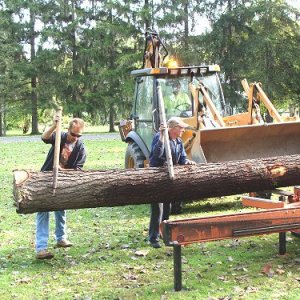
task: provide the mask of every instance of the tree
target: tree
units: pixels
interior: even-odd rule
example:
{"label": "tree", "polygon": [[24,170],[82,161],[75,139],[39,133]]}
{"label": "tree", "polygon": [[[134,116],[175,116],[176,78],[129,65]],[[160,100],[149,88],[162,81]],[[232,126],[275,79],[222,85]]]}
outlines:
{"label": "tree", "polygon": [[18,65],[21,60],[22,62],[23,56],[22,47],[14,38],[18,30],[14,25],[11,11],[2,9],[0,11],[0,34],[1,38],[0,47],[0,79],[1,77],[0,86],[0,136],[6,135],[6,129],[11,119],[8,117],[10,112],[14,112],[14,115],[18,115],[23,108],[22,102],[18,101],[26,88],[26,81]]}
{"label": "tree", "polygon": [[[298,11],[292,9],[282,0],[225,0],[167,0],[162,2],[146,0],[141,2],[135,0],[117,1],[108,0],[100,1],[67,0],[61,1],[29,0],[2,0],[3,5],[1,12],[6,28],[2,29],[8,33],[0,58],[4,62],[1,76],[2,90],[6,92],[1,94],[0,124],[3,128],[4,111],[19,109],[18,124],[28,113],[32,119],[32,133],[38,133],[38,120],[44,111],[59,104],[64,106],[64,113],[75,116],[83,116],[94,124],[109,122],[111,131],[114,131],[114,121],[118,118],[128,117],[133,101],[133,81],[129,74],[131,70],[141,67],[143,59],[144,33],[149,27],[157,30],[168,49],[178,60],[180,65],[189,65],[205,63],[220,63],[227,97],[234,106],[239,102],[240,80],[245,77],[250,81],[261,81],[270,98],[286,105],[288,102],[299,103],[299,57],[298,53],[299,31]],[[197,17],[205,12],[213,29],[200,35],[191,34],[191,30],[195,25]],[[7,113],[6,118],[16,123],[16,117]]]}
{"label": "tree", "polygon": [[[237,103],[239,97],[237,93],[240,89],[240,80],[246,77],[251,81],[262,81],[265,90],[271,99],[276,101],[279,97],[287,99],[288,95],[295,95],[299,89],[294,80],[289,80],[286,78],[299,78],[299,56],[294,54],[298,51],[297,42],[299,39],[299,23],[295,22],[295,11],[283,1],[279,0],[273,1],[244,1],[246,5],[237,4],[237,1],[227,1],[226,12],[221,16],[216,18],[210,15],[212,23],[212,31],[203,38],[207,50],[210,55],[210,60],[215,59],[221,66],[224,76],[224,82],[228,83],[227,95],[233,105]],[[214,1],[212,7],[218,12],[218,7],[224,9],[224,1]],[[287,52],[296,57],[287,56]]]}

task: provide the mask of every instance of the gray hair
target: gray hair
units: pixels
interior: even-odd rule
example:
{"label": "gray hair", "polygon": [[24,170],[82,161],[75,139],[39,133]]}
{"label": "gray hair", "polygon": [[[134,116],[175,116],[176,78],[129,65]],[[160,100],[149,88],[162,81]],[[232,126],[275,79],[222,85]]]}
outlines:
{"label": "gray hair", "polygon": [[76,126],[80,126],[78,127],[84,128],[85,123],[84,122],[82,119],[78,118],[73,118],[69,123],[69,129],[71,129],[74,125]]}

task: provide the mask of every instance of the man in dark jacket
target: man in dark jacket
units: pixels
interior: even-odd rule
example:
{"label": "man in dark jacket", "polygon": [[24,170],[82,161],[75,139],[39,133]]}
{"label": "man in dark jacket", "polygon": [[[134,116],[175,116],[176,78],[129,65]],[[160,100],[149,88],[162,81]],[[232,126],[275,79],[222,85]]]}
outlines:
{"label": "man in dark jacket", "polygon": [[[68,131],[61,133],[60,155],[59,162],[59,169],[63,171],[65,169],[81,169],[86,159],[86,150],[81,138],[84,127],[84,120],[77,118],[75,118],[70,121]],[[49,230],[49,212],[38,212],[36,218],[36,255],[37,259],[49,259],[55,256],[47,250],[48,246]],[[66,215],[66,211],[55,211],[55,234],[57,243],[57,247],[69,247],[73,244],[67,240]],[[49,171],[53,170],[54,150],[56,135],[55,131],[56,127],[56,122],[54,122],[52,126],[43,133],[41,137],[44,143],[52,145],[50,149],[45,162],[40,171]]]}
{"label": "man in dark jacket", "polygon": [[[189,125],[185,123],[178,117],[173,117],[168,120],[168,129],[167,129],[162,125],[160,126],[160,130],[154,137],[152,142],[150,155],[149,159],[149,163],[150,167],[158,167],[163,166],[166,162],[166,156],[164,144],[165,143],[164,138],[163,131],[168,130],[169,138],[168,142],[169,142],[171,150],[173,165],[195,164],[195,162],[188,160],[181,138],[182,134]],[[159,225],[161,221],[169,219],[170,209],[170,205],[169,201],[164,203],[157,203],[151,204],[151,213],[149,229],[149,240],[153,248],[160,248],[161,246],[159,242]]]}

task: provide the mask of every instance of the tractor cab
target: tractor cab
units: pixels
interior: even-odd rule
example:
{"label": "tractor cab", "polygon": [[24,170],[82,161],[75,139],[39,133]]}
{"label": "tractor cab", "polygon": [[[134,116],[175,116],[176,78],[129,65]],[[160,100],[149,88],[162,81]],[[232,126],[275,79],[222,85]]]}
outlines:
{"label": "tractor cab", "polygon": [[[218,75],[219,68],[216,64],[211,66],[199,66],[171,68],[151,68],[133,71],[132,74],[135,78],[136,83],[133,108],[131,116],[132,126],[135,129],[127,135],[125,140],[137,143],[142,150],[144,156],[148,159],[151,148],[151,143],[154,135],[157,131],[160,123],[159,114],[159,108],[157,90],[157,85],[160,85],[164,102],[166,117],[168,119],[173,116],[180,117],[193,128],[199,128],[198,112],[205,106],[202,94],[196,93],[196,87],[198,83],[204,84],[214,104],[224,117],[225,115],[225,104]],[[187,132],[183,135],[183,141],[192,136],[192,131]]]}

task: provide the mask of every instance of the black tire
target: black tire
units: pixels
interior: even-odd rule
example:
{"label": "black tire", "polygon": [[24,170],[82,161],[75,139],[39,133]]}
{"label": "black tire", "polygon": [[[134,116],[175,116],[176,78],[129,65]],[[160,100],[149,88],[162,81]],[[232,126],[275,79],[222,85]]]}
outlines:
{"label": "black tire", "polygon": [[125,159],[125,167],[126,169],[135,168],[144,168],[144,162],[146,158],[145,157],[143,153],[137,144],[138,143],[133,142],[129,144],[128,145],[126,150]]}

